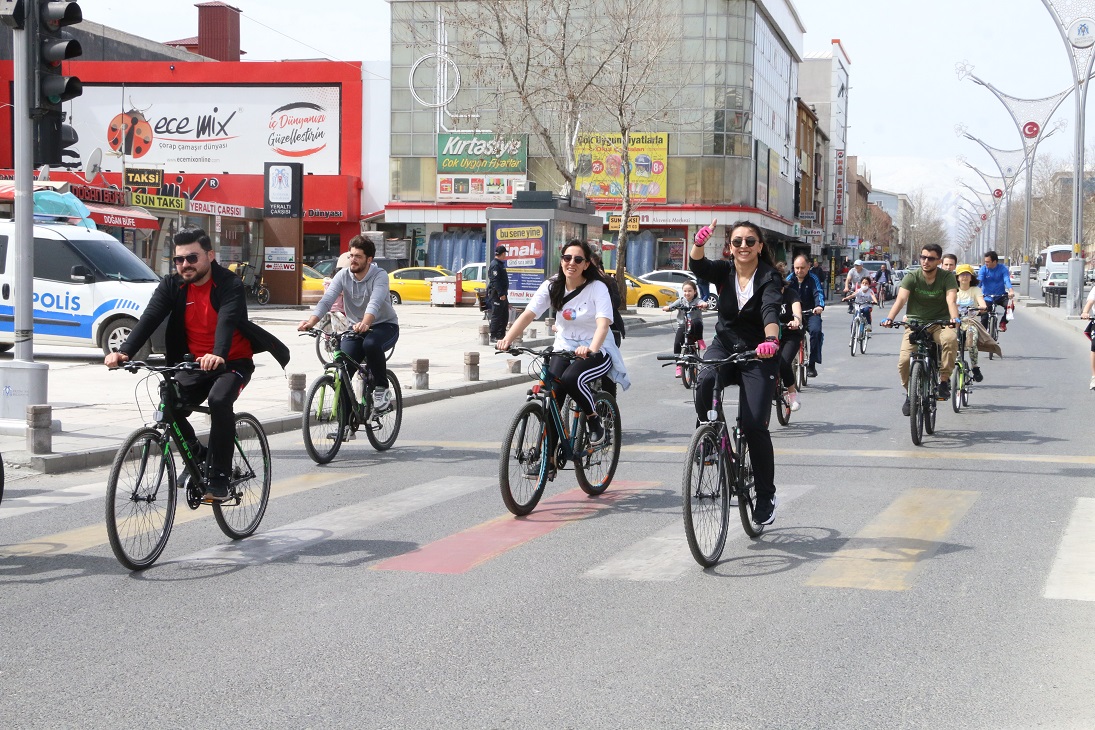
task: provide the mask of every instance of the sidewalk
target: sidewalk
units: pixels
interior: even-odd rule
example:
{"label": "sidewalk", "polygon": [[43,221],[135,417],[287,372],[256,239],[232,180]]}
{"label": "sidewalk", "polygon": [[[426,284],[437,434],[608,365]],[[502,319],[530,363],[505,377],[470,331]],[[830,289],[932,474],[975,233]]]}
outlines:
{"label": "sidewalk", "polygon": [[1041,298],[1025,298],[1017,297],[1016,302],[1023,307],[1024,313],[1057,323],[1061,326],[1074,330],[1079,333],[1083,333],[1087,325],[1087,320],[1068,316],[1064,307],[1051,307],[1046,305]]}
{"label": "sidewalk", "polygon": [[[48,390],[53,420],[60,423],[60,431],[53,430],[51,455],[35,455],[27,452],[25,435],[0,435],[0,450],[4,461],[45,473],[59,473],[110,464],[123,438],[150,419],[156,407],[156,379],[142,383],[143,375],[105,369],[100,352],[84,348],[45,348],[34,357],[50,365]],[[527,356],[519,374],[510,374],[505,366],[510,356],[495,355],[494,347],[479,344],[479,325],[487,323],[475,306],[444,307],[408,303],[397,306],[402,334],[388,366],[400,381],[405,408],[446,398],[530,382],[525,372]],[[293,358],[284,373],[268,353],[255,356],[256,372],[237,403],[236,410],[250,412],[260,419],[269,434],[299,429],[301,413],[289,411],[288,373],[305,373],[309,383],[323,371],[312,338],[299,336],[295,327],[307,314],[307,308],[268,308],[250,307],[251,319],[273,333],[289,346]],[[628,331],[675,322],[675,314],[645,308],[624,316]],[[413,390],[412,360],[429,359],[429,390]],[[526,329],[525,345],[536,346],[551,344],[542,320]],[[480,352],[479,382],[464,380],[464,352]],[[192,422],[200,434],[207,430],[207,416],[196,415]],[[529,337],[534,328],[538,338]]]}

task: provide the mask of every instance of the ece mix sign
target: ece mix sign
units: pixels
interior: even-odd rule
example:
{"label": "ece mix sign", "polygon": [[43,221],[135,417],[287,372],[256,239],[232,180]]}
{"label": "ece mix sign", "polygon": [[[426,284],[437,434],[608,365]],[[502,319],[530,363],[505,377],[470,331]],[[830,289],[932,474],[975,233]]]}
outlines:
{"label": "ece mix sign", "polygon": [[528,135],[503,136],[490,134],[452,133],[437,135],[437,201],[508,202],[527,177]]}

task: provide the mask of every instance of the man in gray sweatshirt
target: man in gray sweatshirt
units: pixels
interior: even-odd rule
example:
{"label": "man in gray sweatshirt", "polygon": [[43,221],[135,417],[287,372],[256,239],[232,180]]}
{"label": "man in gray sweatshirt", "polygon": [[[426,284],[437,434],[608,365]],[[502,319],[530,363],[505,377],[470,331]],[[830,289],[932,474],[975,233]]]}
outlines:
{"label": "man in gray sweatshirt", "polygon": [[394,346],[399,337],[398,318],[390,299],[388,274],[375,263],[375,243],[361,236],[355,236],[349,243],[350,265],[335,275],[323,297],[316,305],[310,317],[299,324],[298,331],[310,330],[342,294],[346,318],[353,323],[353,330],[361,334],[361,339],[349,338],[342,341],[341,350],[356,362],[366,363],[374,380],[374,407],[381,411],[390,406],[391,394],[386,377],[385,351]]}

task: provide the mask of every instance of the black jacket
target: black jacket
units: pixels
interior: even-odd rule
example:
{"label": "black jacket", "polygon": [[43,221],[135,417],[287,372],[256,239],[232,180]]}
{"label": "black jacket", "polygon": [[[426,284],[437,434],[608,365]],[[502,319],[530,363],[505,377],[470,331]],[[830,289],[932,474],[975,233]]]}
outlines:
{"label": "black jacket", "polygon": [[488,268],[488,291],[496,298],[503,296],[508,296],[508,272],[505,262],[494,258],[491,262]]}
{"label": "black jacket", "polygon": [[724,260],[693,259],[689,256],[689,267],[697,276],[714,284],[720,291],[716,336],[729,351],[753,349],[765,340],[764,326],[768,324],[779,324],[779,315],[783,300],[781,281],[778,271],[763,261],[759,261],[753,284],[755,292],[742,310],[738,309],[736,273],[732,262]]}
{"label": "black jacket", "polygon": [[[287,366],[290,356],[288,348],[276,337],[248,320],[244,284],[238,276],[214,261],[211,268],[213,286],[210,295],[211,306],[218,312],[214,354],[227,359],[234,333],[237,329],[250,342],[254,353],[270,352],[283,368]],[[161,280],[140,319],[125,342],[119,349],[131,358],[149,338],[163,320],[167,319],[165,338],[167,363],[172,365],[182,361],[188,352],[185,318],[188,284],[176,273]]]}

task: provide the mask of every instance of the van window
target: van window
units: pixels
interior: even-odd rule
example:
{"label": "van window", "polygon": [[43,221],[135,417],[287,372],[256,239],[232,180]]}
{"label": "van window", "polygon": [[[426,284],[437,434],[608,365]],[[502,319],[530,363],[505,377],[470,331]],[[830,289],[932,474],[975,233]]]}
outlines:
{"label": "van window", "polygon": [[79,252],[94,268],[100,274],[108,279],[132,282],[157,282],[159,278],[142,260],[119,242],[113,239],[69,239],[69,244]]}
{"label": "van window", "polygon": [[1071,257],[1071,251],[1059,250],[1061,251],[1051,251],[1049,254],[1049,261],[1056,263],[1067,263]]}
{"label": "van window", "polygon": [[70,283],[71,271],[72,267],[87,264],[79,256],[62,241],[50,239],[35,238],[33,250],[33,274],[35,278]]}

